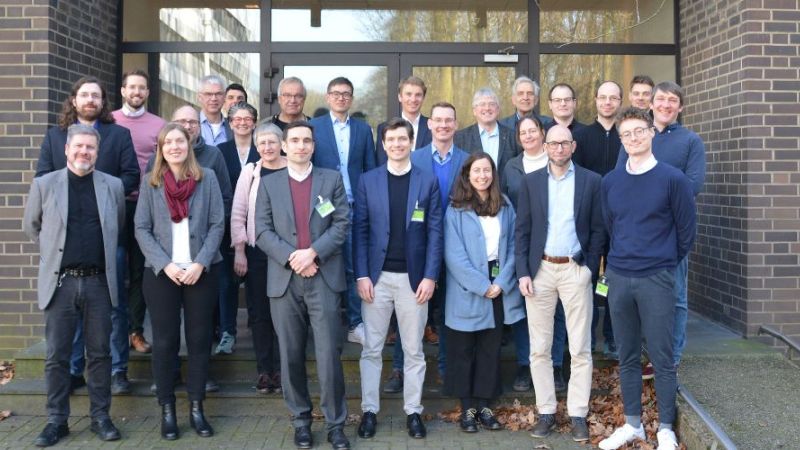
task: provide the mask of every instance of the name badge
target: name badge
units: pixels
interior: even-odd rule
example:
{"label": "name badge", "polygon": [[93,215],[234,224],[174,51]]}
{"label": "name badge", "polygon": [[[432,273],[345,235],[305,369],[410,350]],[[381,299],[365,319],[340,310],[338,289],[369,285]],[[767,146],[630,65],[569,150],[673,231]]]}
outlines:
{"label": "name badge", "polygon": [[490,275],[493,279],[498,277],[500,273],[499,262],[495,261],[490,270]]}
{"label": "name badge", "polygon": [[330,199],[325,199],[324,200],[322,196],[318,196],[319,203],[315,206],[315,209],[321,218],[325,218],[333,212],[335,211],[335,207],[331,203]]}
{"label": "name badge", "polygon": [[423,223],[425,220],[425,213],[424,209],[419,209],[418,201],[416,202],[415,203],[415,207],[412,213],[411,220],[413,222],[418,222]]}
{"label": "name badge", "polygon": [[607,279],[605,274],[598,279],[596,288],[595,293],[600,296],[607,298],[608,294],[608,290],[609,288]]}

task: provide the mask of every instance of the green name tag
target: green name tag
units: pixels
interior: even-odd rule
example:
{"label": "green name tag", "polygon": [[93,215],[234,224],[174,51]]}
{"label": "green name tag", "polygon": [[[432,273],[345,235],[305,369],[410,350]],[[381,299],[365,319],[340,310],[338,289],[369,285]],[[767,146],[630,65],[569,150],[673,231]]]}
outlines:
{"label": "green name tag", "polygon": [[320,217],[324,218],[331,214],[331,213],[335,211],[335,207],[334,207],[329,199],[324,199],[320,196],[318,196],[319,202],[315,208]]}
{"label": "green name tag", "polygon": [[500,269],[498,265],[496,263],[491,269],[491,277],[494,278],[498,277],[500,272]]}
{"label": "green name tag", "polygon": [[607,297],[608,293],[609,286],[608,286],[606,277],[605,276],[601,276],[598,281],[597,284],[595,292],[598,295],[603,297]]}
{"label": "green name tag", "polygon": [[424,222],[425,218],[425,213],[424,209],[419,208],[419,206],[418,202],[419,201],[415,202],[415,207],[412,213],[411,220],[413,222]]}

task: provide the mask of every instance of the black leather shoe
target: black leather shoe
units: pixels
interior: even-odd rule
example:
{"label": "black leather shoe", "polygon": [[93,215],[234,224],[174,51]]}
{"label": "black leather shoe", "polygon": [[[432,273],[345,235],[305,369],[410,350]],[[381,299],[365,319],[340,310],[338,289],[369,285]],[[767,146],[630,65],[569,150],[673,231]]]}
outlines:
{"label": "black leather shoe", "polygon": [[334,429],[328,433],[328,442],[330,442],[334,450],[350,450],[350,443],[342,429]]}
{"label": "black leather shoe", "polygon": [[553,376],[554,378],[554,388],[557,393],[565,392],[567,390],[567,386],[565,382],[563,377],[562,368],[558,366],[554,366]]}
{"label": "black leather shoe", "polygon": [[587,422],[585,418],[581,417],[571,417],[572,424],[573,426],[571,432],[572,437],[574,441],[579,442],[584,442],[589,440],[590,436]]}
{"label": "black leather shoe", "polygon": [[62,424],[60,425],[52,423],[48,423],[43,430],[35,440],[34,444],[39,447],[47,447],[55,445],[62,438],[69,434],[69,429],[67,424]]}
{"label": "black leather shoe", "polygon": [[357,433],[360,438],[368,439],[374,437],[376,432],[377,420],[376,413],[367,411],[363,413],[361,421],[358,428]]}
{"label": "black leather shoe", "polygon": [[310,426],[302,426],[295,428],[294,441],[295,446],[300,449],[309,449],[313,447],[313,440],[310,428]]}
{"label": "black leather shoe", "polygon": [[407,424],[408,434],[411,438],[418,439],[422,439],[426,437],[427,432],[424,424],[421,417],[419,413],[414,413],[407,416]]}
{"label": "black leather shoe", "polygon": [[86,386],[86,381],[83,375],[70,375],[70,394],[74,393],[74,391],[85,386]]}
{"label": "black leather shoe", "polygon": [[475,416],[477,412],[473,407],[467,410],[462,412],[460,420],[460,427],[462,431],[469,433],[474,433],[478,432],[477,422]]}
{"label": "black leather shoe", "polygon": [[190,401],[190,425],[200,437],[211,437],[214,433],[213,429],[205,419],[204,414],[202,401]]}
{"label": "black leather shoe", "polygon": [[126,372],[118,372],[112,375],[111,391],[112,395],[117,395],[130,394],[131,390],[131,386],[127,376]]}
{"label": "black leather shoe", "polygon": [[162,405],[161,434],[162,438],[166,440],[175,440],[179,438],[179,433],[174,403],[171,403]]}
{"label": "black leather shoe", "polygon": [[555,415],[549,414],[541,414],[538,420],[535,424],[530,434],[532,437],[539,438],[544,438],[550,435],[552,431],[556,426]]}
{"label": "black leather shoe", "polygon": [[494,431],[502,429],[502,425],[497,421],[491,409],[487,407],[483,407],[478,416],[478,421],[481,423],[482,427],[488,430]]}
{"label": "black leather shoe", "polygon": [[121,436],[119,430],[115,427],[110,418],[105,418],[97,420],[93,420],[89,429],[102,441],[112,441],[119,440]]}

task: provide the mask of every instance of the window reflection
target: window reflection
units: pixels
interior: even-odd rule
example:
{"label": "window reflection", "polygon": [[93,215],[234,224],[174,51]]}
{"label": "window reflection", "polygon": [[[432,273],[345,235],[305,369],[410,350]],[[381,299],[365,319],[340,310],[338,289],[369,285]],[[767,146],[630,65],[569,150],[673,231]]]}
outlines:
{"label": "window reflection", "polygon": [[147,0],[125,0],[124,7],[123,41],[205,42],[245,42],[260,41],[260,9],[253,2],[239,1],[227,1],[224,5],[231,8],[219,8],[215,2],[192,2],[200,6],[211,6],[211,8],[195,7],[170,7],[174,6],[195,6],[186,2]]}

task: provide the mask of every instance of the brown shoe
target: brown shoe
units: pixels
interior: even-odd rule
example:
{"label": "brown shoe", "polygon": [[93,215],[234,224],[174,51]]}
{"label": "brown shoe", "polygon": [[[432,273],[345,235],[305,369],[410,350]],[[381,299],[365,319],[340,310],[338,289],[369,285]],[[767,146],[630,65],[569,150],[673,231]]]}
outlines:
{"label": "brown shoe", "polygon": [[133,349],[138,352],[143,353],[150,353],[152,349],[150,344],[146,340],[141,332],[135,332],[130,334],[130,344]]}
{"label": "brown shoe", "polygon": [[439,343],[439,338],[438,336],[431,326],[426,326],[424,332],[423,340],[429,344],[438,345]]}

